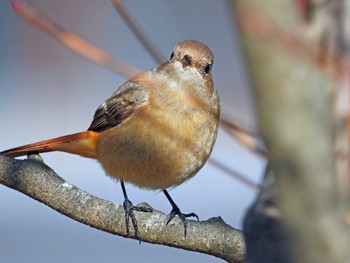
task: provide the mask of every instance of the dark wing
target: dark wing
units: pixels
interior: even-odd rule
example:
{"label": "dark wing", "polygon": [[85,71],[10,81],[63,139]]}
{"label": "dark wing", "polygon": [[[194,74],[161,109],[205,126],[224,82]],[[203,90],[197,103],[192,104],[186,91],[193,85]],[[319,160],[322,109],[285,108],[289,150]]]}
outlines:
{"label": "dark wing", "polygon": [[143,106],[147,103],[148,96],[148,92],[146,88],[138,83],[131,81],[124,84],[109,98],[96,110],[93,120],[88,130],[100,132],[109,128],[117,126],[123,123],[124,120],[133,114]]}

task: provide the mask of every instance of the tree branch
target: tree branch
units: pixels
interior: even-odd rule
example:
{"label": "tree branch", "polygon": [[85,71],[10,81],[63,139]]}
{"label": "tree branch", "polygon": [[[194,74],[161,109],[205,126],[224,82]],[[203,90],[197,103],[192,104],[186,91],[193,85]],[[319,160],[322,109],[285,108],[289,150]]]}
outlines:
{"label": "tree branch", "polygon": [[[132,226],[130,236],[126,235],[124,215],[124,211],[122,206],[96,197],[74,186],[67,182],[54,172],[53,170],[38,159],[39,155],[34,155],[35,159],[31,158],[23,160],[18,160],[0,155],[0,183],[11,188],[21,192],[43,203],[64,215],[82,223],[109,233],[134,239],[134,235]],[[165,245],[203,253],[221,258],[229,262],[243,262],[245,246],[241,231],[235,229],[228,225],[219,217],[210,219],[206,221],[188,221],[188,233],[185,238],[183,234],[183,225],[180,219],[176,218],[166,226],[167,215],[155,210],[150,213],[135,213],[137,220],[142,241],[157,244]]]}

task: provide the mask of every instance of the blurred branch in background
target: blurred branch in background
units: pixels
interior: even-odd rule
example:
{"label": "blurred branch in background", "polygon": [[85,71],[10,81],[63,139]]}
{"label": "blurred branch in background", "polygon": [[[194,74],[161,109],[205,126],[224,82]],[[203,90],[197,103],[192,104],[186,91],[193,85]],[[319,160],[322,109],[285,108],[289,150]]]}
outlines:
{"label": "blurred branch in background", "polygon": [[[30,159],[22,160],[18,160],[0,155],[0,183],[25,194],[47,205],[62,214],[82,223],[109,233],[125,237],[135,238],[132,228],[129,236],[126,235],[124,211],[122,206],[96,197],[88,193],[83,191],[67,182],[60,177],[50,168],[43,163],[40,155],[31,155]],[[226,224],[220,217],[211,219],[204,221],[196,221],[188,220],[187,236],[184,238],[183,223],[179,218],[174,219],[170,224],[166,225],[169,216],[154,210],[153,212],[147,213],[135,213],[142,241],[155,244],[159,244],[203,253],[221,258],[229,262],[243,262],[245,247],[244,240],[241,231],[235,229]]]}
{"label": "blurred branch in background", "polygon": [[259,135],[256,133],[251,132],[243,128],[243,126],[239,126],[234,123],[227,120],[223,118],[220,119],[221,123],[224,129],[225,128],[236,140],[236,141],[249,150],[259,155],[259,156],[267,158],[268,154],[264,145]]}
{"label": "blurred branch in background", "polygon": [[249,187],[254,189],[258,189],[260,186],[254,182],[243,175],[240,174],[232,170],[228,167],[221,163],[217,161],[213,158],[212,157],[210,162],[211,164],[222,171],[231,176],[240,182]]}
{"label": "blurred branch in background", "polygon": [[165,60],[161,54],[154,48],[155,45],[148,39],[146,38],[145,33],[144,35],[136,24],[135,25],[134,19],[131,18],[127,11],[124,7],[121,2],[121,0],[111,0],[112,3],[115,8],[126,24],[131,31],[140,42],[154,59],[158,64],[162,64]]}
{"label": "blurred branch in background", "polygon": [[[348,246],[350,239],[349,227],[345,221],[349,207],[349,163],[347,126],[346,119],[349,115],[348,106],[342,108],[342,113],[336,106],[339,100],[339,87],[345,90],[349,89],[347,54],[349,44],[344,29],[344,19],[349,16],[349,6],[342,0],[316,1],[306,1],[276,0],[272,1],[238,0],[232,2],[239,27],[253,85],[256,93],[260,126],[269,156],[269,164],[261,192],[245,217],[244,232],[247,248],[247,262],[348,262],[350,257]],[[340,152],[341,161],[333,152]]]}
{"label": "blurred branch in background", "polygon": [[105,66],[107,68],[111,69],[112,71],[122,75],[128,78],[139,72],[135,69],[127,64],[115,59],[112,59],[108,54],[69,31],[58,25],[44,14],[40,13],[32,7],[28,5],[25,1],[21,0],[17,0],[12,2],[12,6],[14,11],[26,21],[51,36],[55,38],[59,42],[76,53],[99,65]]}

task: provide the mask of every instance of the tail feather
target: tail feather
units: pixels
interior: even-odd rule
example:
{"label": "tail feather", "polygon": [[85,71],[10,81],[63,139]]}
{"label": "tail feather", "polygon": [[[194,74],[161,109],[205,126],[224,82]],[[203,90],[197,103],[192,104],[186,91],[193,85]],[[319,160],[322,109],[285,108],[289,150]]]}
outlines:
{"label": "tail feather", "polygon": [[77,133],[60,137],[39,142],[17,147],[3,151],[1,154],[11,157],[16,157],[26,155],[32,153],[41,153],[53,151],[61,151],[69,153],[81,155],[81,156],[91,158],[96,158],[96,145],[99,133],[91,131],[84,131],[86,132]]}

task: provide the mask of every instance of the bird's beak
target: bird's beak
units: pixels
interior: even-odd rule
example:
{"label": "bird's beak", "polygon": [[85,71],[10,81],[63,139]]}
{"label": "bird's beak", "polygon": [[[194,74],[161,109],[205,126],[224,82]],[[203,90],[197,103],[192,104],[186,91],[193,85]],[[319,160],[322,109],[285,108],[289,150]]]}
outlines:
{"label": "bird's beak", "polygon": [[193,65],[191,57],[187,55],[185,55],[181,61],[184,67],[187,66],[192,66],[193,68]]}

